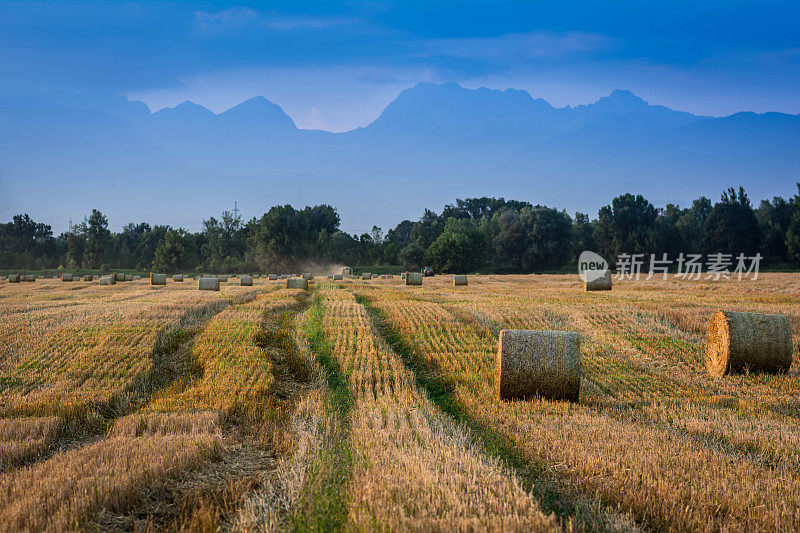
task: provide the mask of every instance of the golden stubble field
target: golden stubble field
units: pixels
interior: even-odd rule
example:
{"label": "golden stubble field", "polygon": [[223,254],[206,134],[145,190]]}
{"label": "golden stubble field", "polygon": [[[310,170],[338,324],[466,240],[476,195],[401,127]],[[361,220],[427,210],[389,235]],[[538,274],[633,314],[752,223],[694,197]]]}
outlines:
{"label": "golden stubble field", "polygon": [[[453,287],[450,275],[425,279],[422,287],[405,286],[400,279],[331,281],[318,278],[310,291],[286,289],[284,283],[256,279],[254,287],[240,287],[234,279],[217,292],[199,292],[193,280],[152,288],[146,280],[113,285],[52,280],[0,286],[0,530],[503,530],[797,530],[800,526],[800,274],[762,274],[757,281],[681,281],[673,278],[617,282],[612,292],[584,292],[576,275],[470,276],[468,286]],[[581,334],[582,379],[579,403],[535,400],[500,403],[496,398],[493,373],[500,329],[575,331]],[[793,364],[788,374],[711,377],[705,369],[704,352],[707,323],[719,308],[788,315],[794,338]]]}

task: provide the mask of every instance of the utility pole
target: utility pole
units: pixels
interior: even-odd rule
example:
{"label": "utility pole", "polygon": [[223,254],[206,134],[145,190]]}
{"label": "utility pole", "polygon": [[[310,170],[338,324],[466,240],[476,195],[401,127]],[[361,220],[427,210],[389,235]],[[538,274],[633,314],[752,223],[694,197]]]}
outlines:
{"label": "utility pole", "polygon": [[239,219],[240,217],[240,211],[238,208],[238,203],[239,202],[235,201],[235,206],[233,210],[234,219]]}
{"label": "utility pole", "polygon": [[71,218],[69,219],[68,232],[71,233],[73,228],[72,220]]}

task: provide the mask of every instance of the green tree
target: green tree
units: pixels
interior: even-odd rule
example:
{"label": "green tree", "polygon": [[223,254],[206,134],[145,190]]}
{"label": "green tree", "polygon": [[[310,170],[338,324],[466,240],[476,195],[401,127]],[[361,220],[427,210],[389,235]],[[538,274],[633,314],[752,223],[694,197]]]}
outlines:
{"label": "green tree", "polygon": [[740,253],[751,255],[759,251],[761,246],[760,233],[757,219],[746,193],[741,186],[738,191],[731,187],[721,195],[721,201],[715,204],[705,223],[705,253],[724,253],[733,255],[734,257]]}
{"label": "green tree", "polygon": [[762,252],[766,262],[777,262],[789,260],[786,238],[792,221],[793,206],[791,201],[787,201],[781,197],[774,197],[771,202],[767,200],[762,200],[760,205],[756,212],[756,216],[762,237]]}
{"label": "green tree", "polygon": [[400,262],[405,269],[412,271],[422,269],[425,254],[425,250],[415,243],[408,243],[400,252],[398,257]]}
{"label": "green tree", "polygon": [[425,253],[425,261],[437,271],[456,273],[464,273],[472,271],[482,265],[486,256],[488,241],[486,234],[478,228],[476,224],[470,220],[464,219],[448,218],[443,233],[434,241]]}
{"label": "green tree", "polygon": [[631,254],[636,253],[650,254],[654,252],[657,246],[656,218],[658,213],[655,207],[641,195],[634,195],[628,193],[612,199],[612,204],[600,208],[595,236],[604,256],[613,263],[618,255],[625,253]]}
{"label": "green tree", "polygon": [[84,222],[86,243],[83,258],[83,266],[86,268],[96,269],[106,264],[113,249],[113,239],[111,233],[108,229],[108,222],[106,217],[97,209],[93,209],[91,215]]}
{"label": "green tree", "polygon": [[195,243],[191,235],[181,228],[177,229],[169,229],[165,235],[164,242],[156,249],[152,266],[153,269],[165,272],[177,272],[194,267],[196,264],[196,256]]}
{"label": "green tree", "polygon": [[800,263],[800,182],[797,183],[798,192],[791,201],[792,209],[792,214],[789,226],[787,230],[786,239],[787,252],[790,259]]}

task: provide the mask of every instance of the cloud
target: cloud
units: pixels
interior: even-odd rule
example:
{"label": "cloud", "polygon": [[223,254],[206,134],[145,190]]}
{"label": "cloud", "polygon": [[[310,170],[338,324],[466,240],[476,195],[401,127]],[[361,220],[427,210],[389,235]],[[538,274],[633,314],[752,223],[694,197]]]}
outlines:
{"label": "cloud", "polygon": [[506,63],[510,61],[524,61],[534,59],[559,59],[571,56],[587,54],[611,48],[615,43],[614,39],[596,33],[580,32],[562,32],[537,31],[525,33],[512,33],[491,37],[480,37],[433,39],[420,41],[417,45],[423,55],[501,61]]}
{"label": "cloud", "polygon": [[344,17],[322,17],[306,15],[294,16],[280,14],[274,11],[267,13],[257,11],[247,7],[233,7],[228,9],[214,12],[204,11],[194,11],[194,26],[196,30],[205,33],[219,33],[239,29],[245,27],[256,27],[287,31],[305,29],[318,29],[349,24],[355,20]]}

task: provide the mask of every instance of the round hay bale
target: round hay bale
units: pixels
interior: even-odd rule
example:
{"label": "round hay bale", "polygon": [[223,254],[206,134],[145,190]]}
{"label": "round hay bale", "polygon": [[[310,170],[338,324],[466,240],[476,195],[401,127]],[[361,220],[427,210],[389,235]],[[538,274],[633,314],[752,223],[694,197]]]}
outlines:
{"label": "round hay bale", "polygon": [[792,362],[792,337],[790,323],[786,316],[781,315],[724,311],[720,310],[712,317],[707,331],[706,366],[711,375],[719,377],[729,373],[737,373],[748,371],[774,373],[787,373]]}
{"label": "round hay bale", "polygon": [[172,278],[174,282],[183,282],[184,280],[184,276],[181,274],[177,274],[172,276]]}
{"label": "round hay bale", "polygon": [[100,279],[100,284],[103,285],[113,285],[117,282],[114,275],[110,275],[108,276],[101,276]]}
{"label": "round hay bale", "polygon": [[217,276],[216,276],[220,283],[227,283],[229,275],[219,275]]}
{"label": "round hay bale", "polygon": [[580,334],[571,332],[514,330],[502,330],[499,336],[498,351],[495,372],[495,381],[498,397],[502,400],[525,399],[540,397],[557,400],[578,401],[580,388],[581,359],[580,352]]}
{"label": "round hay bale", "polygon": [[286,289],[299,289],[308,290],[308,280],[304,278],[287,278],[287,284]]}
{"label": "round hay bale", "polygon": [[467,279],[467,275],[454,275],[453,278],[453,285],[456,286],[466,286],[468,283]]}
{"label": "round hay bale", "polygon": [[368,280],[372,278],[372,274],[370,273],[364,272],[363,274],[362,272],[361,279],[364,280]]}
{"label": "round hay bale", "polygon": [[343,274],[335,274],[334,273],[333,278],[334,281],[343,280]]}
{"label": "round hay bale", "polygon": [[584,286],[585,291],[595,291],[612,290],[612,275],[610,270],[605,270],[602,277],[589,281],[585,281]]}
{"label": "round hay bale", "polygon": [[20,274],[16,273],[18,274],[12,274],[8,276],[8,282],[11,283],[20,283],[21,279],[21,278]]}
{"label": "round hay bale", "polygon": [[65,273],[61,275],[62,282],[72,282],[73,280],[73,274],[69,273]]}
{"label": "round hay bale", "polygon": [[270,281],[274,281],[278,279],[278,276],[275,274],[269,274],[268,276],[268,280]]}
{"label": "round hay bale", "polygon": [[90,274],[84,275],[83,280],[83,281],[87,281],[90,282],[94,280],[94,276]]}
{"label": "round hay bale", "polygon": [[124,276],[124,280],[127,282],[141,279],[141,276],[137,275],[135,276],[131,274],[125,274]]}
{"label": "round hay bale", "polygon": [[150,285],[166,285],[166,273],[150,273]]}
{"label": "round hay bale", "polygon": [[303,273],[302,276],[304,279],[309,280],[313,280],[314,278],[314,277],[313,273]]}
{"label": "round hay bale", "polygon": [[253,284],[253,277],[249,275],[242,275],[239,277],[240,285],[243,286],[252,286]]}
{"label": "round hay bale", "polygon": [[35,282],[36,280],[36,279],[35,275],[25,275],[24,277],[24,281],[27,282]]}
{"label": "round hay bale", "polygon": [[419,272],[405,272],[405,285],[422,285],[423,278],[423,274]]}
{"label": "round hay bale", "polygon": [[198,280],[198,290],[216,291],[220,291],[220,282],[218,278],[214,277],[200,277]]}

